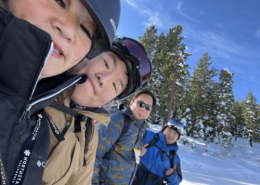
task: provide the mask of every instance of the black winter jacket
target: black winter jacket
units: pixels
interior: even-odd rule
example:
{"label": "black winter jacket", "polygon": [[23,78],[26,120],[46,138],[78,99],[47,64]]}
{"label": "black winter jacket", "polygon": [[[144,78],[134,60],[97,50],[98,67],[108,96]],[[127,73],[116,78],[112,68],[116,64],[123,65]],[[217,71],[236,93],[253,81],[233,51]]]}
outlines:
{"label": "black winter jacket", "polygon": [[[56,97],[62,92],[78,82],[83,82],[87,79],[85,75],[71,75],[66,73],[38,82],[42,69],[48,57],[52,51],[52,42],[50,36],[45,32],[34,26],[26,21],[16,18],[12,13],[0,8],[0,171],[0,180],[1,184],[14,184],[35,185],[42,184],[42,177],[49,147],[49,130],[43,108],[51,104]],[[28,166],[26,170],[26,163]]]}

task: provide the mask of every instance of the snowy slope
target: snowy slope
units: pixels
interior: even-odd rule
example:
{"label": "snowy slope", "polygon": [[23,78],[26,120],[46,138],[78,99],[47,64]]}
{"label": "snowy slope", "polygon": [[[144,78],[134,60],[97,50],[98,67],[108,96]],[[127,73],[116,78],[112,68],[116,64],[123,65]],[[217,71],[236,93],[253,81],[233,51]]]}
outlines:
{"label": "snowy slope", "polygon": [[[189,141],[185,146],[182,142],[179,142],[179,153],[181,160],[182,169],[183,175],[183,180],[181,185],[196,185],[200,184],[205,185],[243,185],[256,184],[260,185],[260,144],[253,143],[253,148],[250,147],[247,139],[238,138],[237,142],[233,141],[234,146],[228,149],[224,149],[221,145],[217,145],[212,142],[207,148],[207,152],[205,152],[206,146],[205,141],[201,140],[195,140],[192,138],[188,138],[184,136],[183,138],[187,138]],[[149,124],[152,131],[156,132],[161,130],[161,126]],[[195,149],[191,149],[191,145],[195,146]]]}

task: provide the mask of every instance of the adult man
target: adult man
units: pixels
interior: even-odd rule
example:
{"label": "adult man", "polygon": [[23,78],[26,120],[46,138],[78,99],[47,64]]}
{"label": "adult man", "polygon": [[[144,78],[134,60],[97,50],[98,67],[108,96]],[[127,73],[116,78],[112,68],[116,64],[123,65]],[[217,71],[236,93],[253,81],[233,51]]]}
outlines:
{"label": "adult man", "polygon": [[92,184],[113,184],[118,185],[129,184],[133,177],[136,166],[136,162],[139,162],[139,158],[142,145],[143,141],[143,134],[144,122],[149,116],[153,108],[156,104],[156,100],[155,96],[151,92],[147,90],[143,90],[135,95],[131,101],[129,107],[127,106],[120,105],[119,110],[115,109],[111,109],[111,121],[107,127],[101,125],[98,131],[99,133],[99,143],[96,156],[96,160],[93,179],[92,180]]}

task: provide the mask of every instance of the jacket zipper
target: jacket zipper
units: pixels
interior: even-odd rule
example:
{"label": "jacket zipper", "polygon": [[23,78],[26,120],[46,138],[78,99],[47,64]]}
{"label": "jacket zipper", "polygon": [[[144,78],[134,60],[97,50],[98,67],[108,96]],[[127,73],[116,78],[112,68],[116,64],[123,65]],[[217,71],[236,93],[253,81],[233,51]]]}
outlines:
{"label": "jacket zipper", "polygon": [[21,119],[26,117],[27,114],[33,106],[41,102],[51,98],[57,95],[58,94],[59,94],[75,84],[79,81],[80,81],[82,77],[79,78],[73,82],[69,85],[64,88],[53,94],[39,99],[35,101],[30,104],[27,105],[27,108]]}
{"label": "jacket zipper", "polygon": [[[34,85],[32,92],[30,96],[29,101],[31,100],[34,93],[39,80],[40,76],[42,72],[43,68],[48,60],[50,56],[53,51],[54,48],[53,43],[53,41],[50,46],[49,51],[45,59],[44,64],[38,76],[35,84]],[[25,119],[25,117],[27,113],[31,108],[30,104],[28,104],[25,111],[23,113],[20,119],[19,118],[19,123],[24,117]]]}
{"label": "jacket zipper", "polygon": [[[45,59],[43,67],[44,67],[50,56],[54,48],[53,43],[54,42],[52,42],[48,53],[46,58]],[[32,97],[36,88],[38,82],[43,69],[44,68],[42,68],[38,76],[36,83],[35,82],[34,87],[30,97],[30,101]]]}

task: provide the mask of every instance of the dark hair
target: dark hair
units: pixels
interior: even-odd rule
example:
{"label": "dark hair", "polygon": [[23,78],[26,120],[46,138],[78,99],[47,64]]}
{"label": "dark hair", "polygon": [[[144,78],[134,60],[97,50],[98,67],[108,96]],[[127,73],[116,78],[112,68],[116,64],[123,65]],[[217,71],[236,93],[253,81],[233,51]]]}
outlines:
{"label": "dark hair", "polygon": [[153,103],[152,107],[153,106],[154,107],[156,105],[157,101],[154,94],[150,91],[148,90],[143,90],[139,92],[134,95],[133,99],[135,99],[139,97],[140,95],[145,94],[146,94],[152,97]]}

